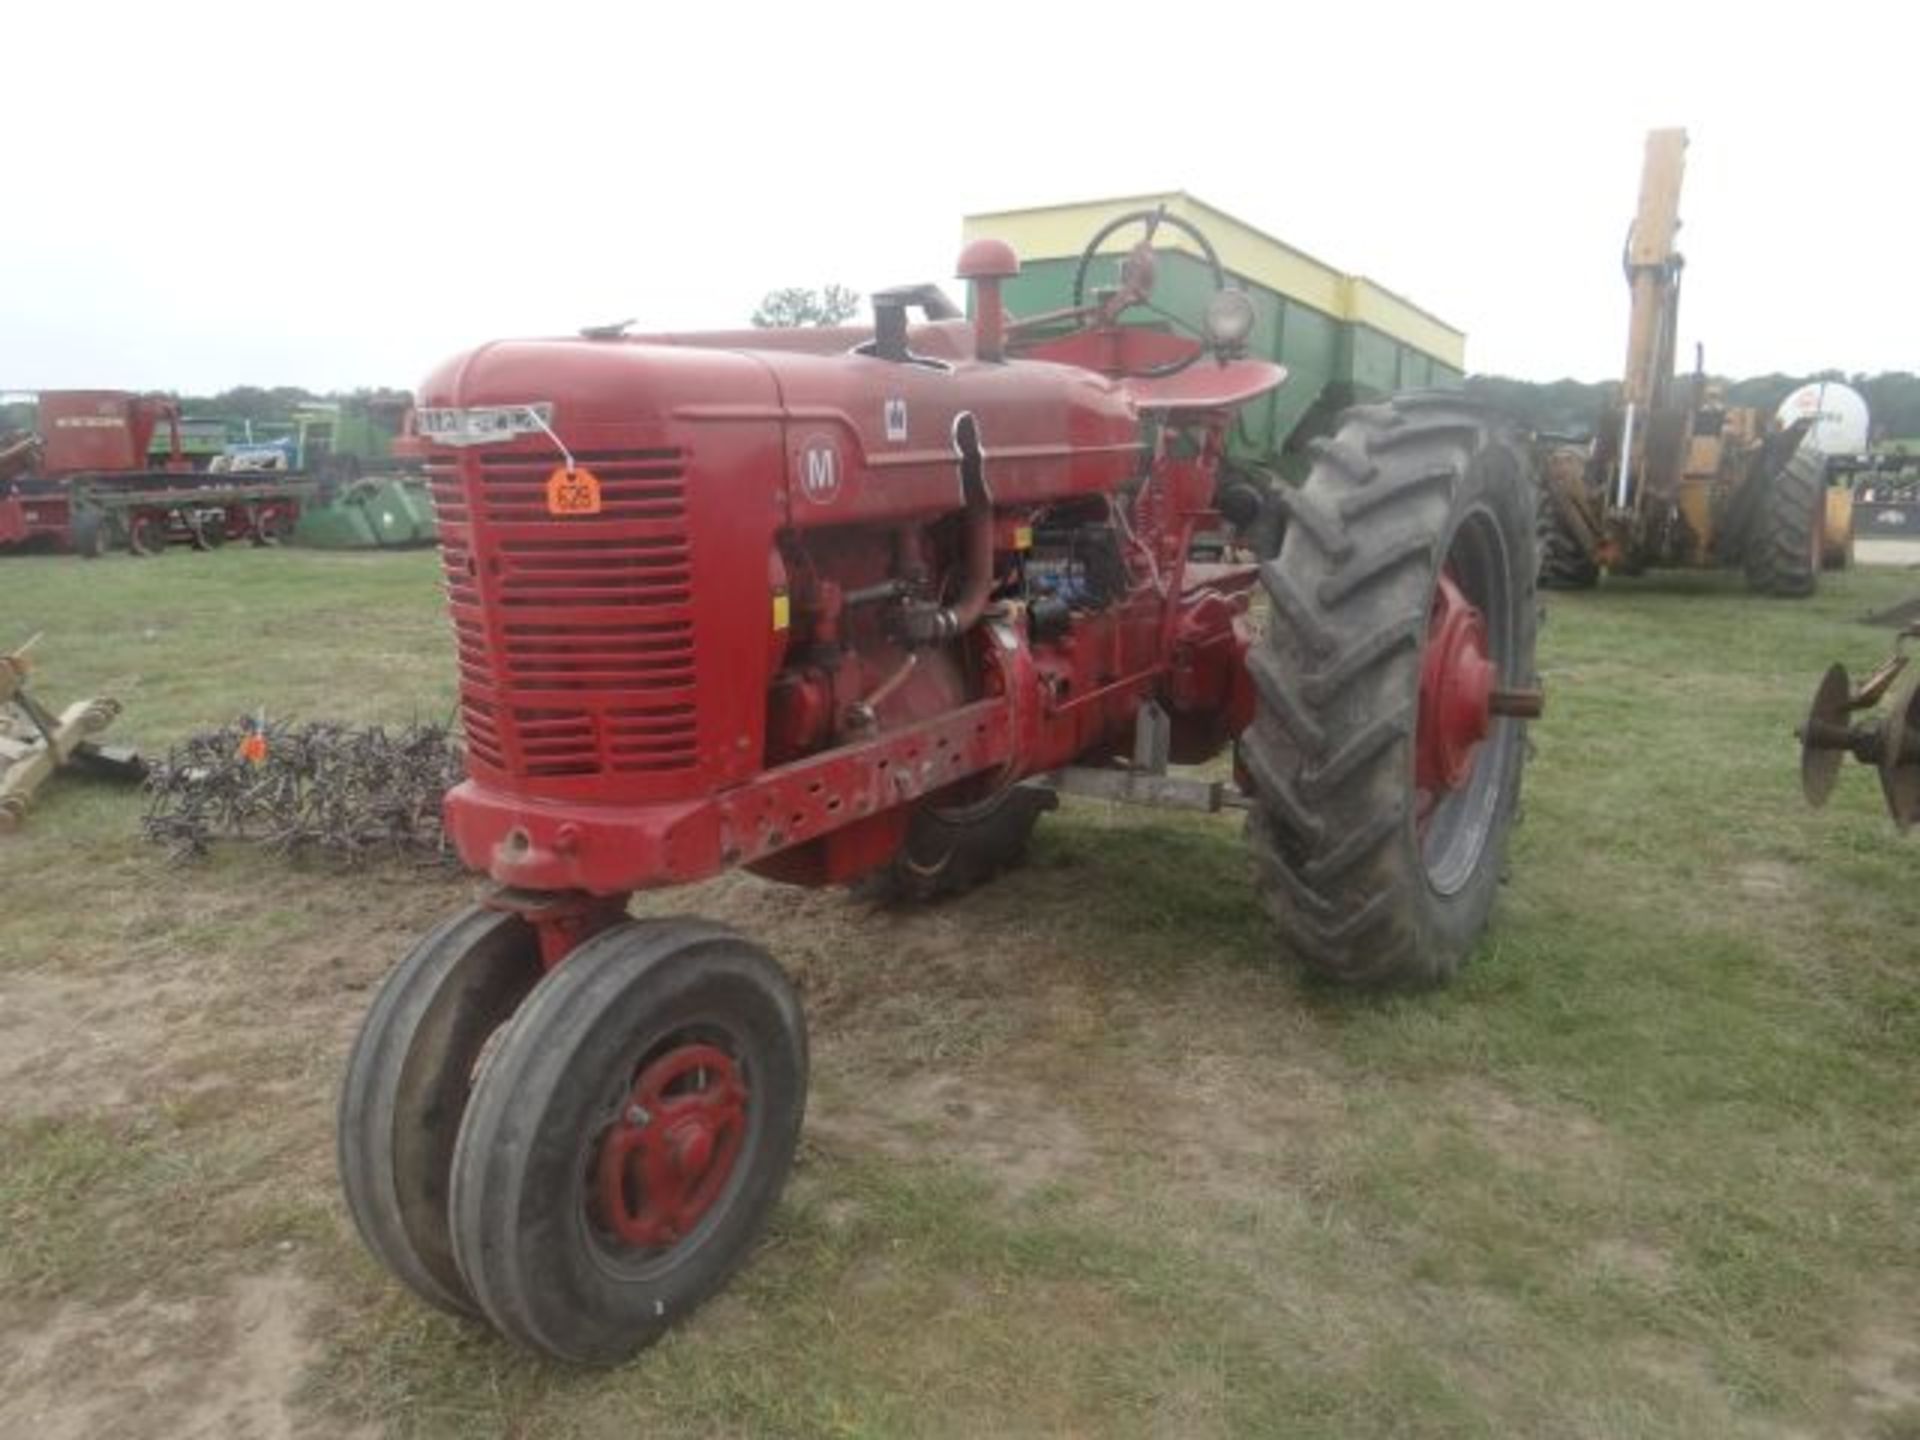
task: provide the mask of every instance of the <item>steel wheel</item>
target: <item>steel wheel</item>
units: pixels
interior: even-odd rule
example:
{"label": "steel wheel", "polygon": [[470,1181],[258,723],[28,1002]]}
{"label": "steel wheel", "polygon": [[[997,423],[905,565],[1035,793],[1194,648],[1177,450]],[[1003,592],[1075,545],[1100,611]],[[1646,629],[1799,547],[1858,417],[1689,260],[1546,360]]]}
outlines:
{"label": "steel wheel", "polygon": [[224,545],[227,538],[228,517],[224,509],[195,511],[189,522],[191,544],[194,549],[204,551],[216,549]]}
{"label": "steel wheel", "polygon": [[137,513],[130,519],[128,531],[129,550],[135,555],[145,557],[163,554],[169,543],[169,524],[165,514],[150,511]]}
{"label": "steel wheel", "polygon": [[269,547],[280,545],[288,536],[292,527],[286,510],[278,505],[265,505],[254,512],[250,531],[252,543],[257,546]]}
{"label": "steel wheel", "polygon": [[367,1246],[392,1273],[429,1302],[460,1315],[479,1314],[454,1258],[447,1211],[452,1158],[476,1069],[488,1044],[542,976],[534,929],[517,916],[473,907],[458,913],[422,939],[382,984],[350,1053],[338,1109],[338,1166],[348,1207]]}
{"label": "steel wheel", "polygon": [[511,1340],[560,1359],[586,1364],[617,1361],[650,1343],[714,1292],[743,1260],[769,1217],[791,1168],[804,1109],[808,1051],[799,1001],[789,981],[766,953],[722,926],[696,920],[617,925],[583,944],[539,988],[506,1030],[475,1089],[453,1160],[452,1234],[461,1272],[488,1319]]}

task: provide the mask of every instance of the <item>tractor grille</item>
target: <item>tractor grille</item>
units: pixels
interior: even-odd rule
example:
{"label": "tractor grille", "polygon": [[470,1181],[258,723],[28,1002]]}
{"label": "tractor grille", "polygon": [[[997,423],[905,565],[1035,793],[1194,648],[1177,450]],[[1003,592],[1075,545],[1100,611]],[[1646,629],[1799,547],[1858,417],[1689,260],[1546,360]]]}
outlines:
{"label": "tractor grille", "polygon": [[686,521],[686,456],[677,449],[579,454],[600,481],[602,508],[597,515],[556,519],[546,509],[546,483],[555,463],[548,457],[485,455],[430,466],[430,482],[442,531],[442,562],[456,640],[464,727],[472,760],[499,773],[541,778],[666,774],[691,769],[698,763],[698,727],[694,695],[693,562]]}

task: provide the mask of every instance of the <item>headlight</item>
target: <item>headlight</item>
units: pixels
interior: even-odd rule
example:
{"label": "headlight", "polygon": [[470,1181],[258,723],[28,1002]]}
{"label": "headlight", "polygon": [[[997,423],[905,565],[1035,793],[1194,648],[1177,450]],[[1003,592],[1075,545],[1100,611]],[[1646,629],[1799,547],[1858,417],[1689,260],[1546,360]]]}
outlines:
{"label": "headlight", "polygon": [[1256,318],[1253,304],[1246,292],[1236,289],[1223,289],[1216,292],[1207,304],[1204,320],[1206,332],[1216,346],[1222,349],[1235,349],[1244,345],[1252,331]]}

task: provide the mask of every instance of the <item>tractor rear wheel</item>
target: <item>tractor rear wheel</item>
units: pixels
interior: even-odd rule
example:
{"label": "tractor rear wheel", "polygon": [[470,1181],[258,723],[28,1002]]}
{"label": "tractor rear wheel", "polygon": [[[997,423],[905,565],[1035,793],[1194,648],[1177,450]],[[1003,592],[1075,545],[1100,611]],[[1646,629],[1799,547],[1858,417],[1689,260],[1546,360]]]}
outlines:
{"label": "tractor rear wheel", "polygon": [[1768,481],[1747,542],[1744,569],[1749,588],[1759,593],[1786,598],[1803,598],[1814,594],[1821,562],[1826,457],[1804,441]]}
{"label": "tractor rear wheel", "polygon": [[974,805],[953,808],[923,805],[912,814],[905,842],[889,863],[858,883],[859,894],[884,903],[924,902],[960,894],[1023,862],[1039,815],[1058,806],[1054,792],[1014,786]]}
{"label": "tractor rear wheel", "polygon": [[1433,984],[1451,977],[1481,935],[1495,898],[1518,799],[1527,739],[1515,718],[1533,684],[1537,617],[1534,486],[1521,448],[1456,395],[1436,392],[1350,410],[1331,439],[1316,443],[1313,470],[1289,501],[1291,516],[1279,556],[1261,568],[1271,613],[1266,634],[1248,656],[1258,701],[1254,723],[1240,737],[1239,756],[1256,793],[1247,833],[1264,893],[1286,952],[1319,976],[1366,985]]}
{"label": "tractor rear wheel", "polygon": [[369,1250],[423,1299],[454,1313],[476,1317],[479,1313],[455,1260],[448,1224],[449,1172],[475,1072],[488,1043],[542,977],[534,928],[515,915],[471,907],[445,921],[421,940],[384,981],[353,1045],[339,1102],[337,1125],[338,1166],[349,1209]]}
{"label": "tractor rear wheel", "polygon": [[508,1339],[576,1364],[616,1362],[648,1344],[715,1292],[751,1250],[775,1206],[793,1163],[804,1111],[809,1057],[800,1003],[791,982],[767,954],[725,927],[694,919],[617,924],[581,944],[538,988],[511,1021],[475,1084],[452,1163],[451,1226],[460,1269],[486,1316]]}

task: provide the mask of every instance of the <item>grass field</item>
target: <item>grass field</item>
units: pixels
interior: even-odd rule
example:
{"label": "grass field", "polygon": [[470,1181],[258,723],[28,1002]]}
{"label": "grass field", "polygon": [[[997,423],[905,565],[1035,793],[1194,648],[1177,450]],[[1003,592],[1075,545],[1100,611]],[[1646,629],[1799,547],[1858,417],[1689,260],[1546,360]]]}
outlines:
{"label": "grass field", "polygon": [[[724,1296],[637,1363],[603,1374],[537,1364],[409,1299],[361,1252],[332,1180],[332,1088],[371,987],[410,941],[472,890],[464,877],[398,870],[349,877],[233,851],[178,869],[138,838],[139,795],[63,781],[0,852],[0,1435],[770,1436],[1920,1436],[1920,847],[1897,837],[1857,766],[1829,811],[1803,808],[1790,729],[1830,659],[1864,670],[1889,644],[1853,617],[1920,589],[1911,573],[1849,573],[1807,605],[1750,601],[1729,576],[1666,577],[1554,602],[1541,655],[1549,693],[1503,908],[1463,981],[1442,995],[1365,1000],[1312,987],[1274,964],[1233,825],[1074,806],[1044,822],[1032,866],[963,901],[908,915],[736,878],[647,905],[715,914],[751,930],[790,966],[808,996],[816,1081],[800,1169],[763,1250]],[[376,721],[448,712],[453,674],[431,557],[252,553],[0,561],[0,639],[39,631],[47,700],[107,689],[128,704],[117,737],[154,747],[245,710]]]}

